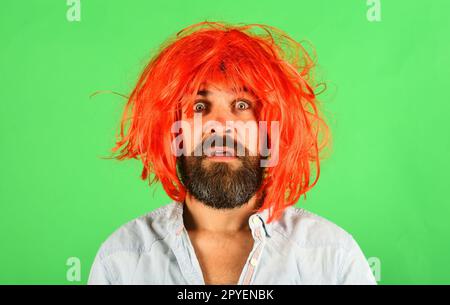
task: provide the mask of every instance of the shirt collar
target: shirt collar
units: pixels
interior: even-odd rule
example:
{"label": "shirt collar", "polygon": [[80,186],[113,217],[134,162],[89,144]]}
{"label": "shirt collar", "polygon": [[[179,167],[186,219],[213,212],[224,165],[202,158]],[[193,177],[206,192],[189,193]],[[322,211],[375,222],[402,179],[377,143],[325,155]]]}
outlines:
{"label": "shirt collar", "polygon": [[[169,227],[170,231],[177,235],[181,234],[184,227],[183,216],[183,203],[177,201],[173,201],[174,207],[169,216]],[[248,220],[250,228],[254,231],[258,227],[262,226],[267,237],[271,237],[272,233],[272,224],[267,222],[269,214],[269,209],[265,209],[265,210],[255,213],[250,216]]]}
{"label": "shirt collar", "polygon": [[261,224],[263,227],[267,237],[271,237],[272,233],[272,223],[268,223],[269,212],[269,208],[259,212],[258,212],[249,217],[249,222],[253,216],[256,216],[260,218],[262,222]]}

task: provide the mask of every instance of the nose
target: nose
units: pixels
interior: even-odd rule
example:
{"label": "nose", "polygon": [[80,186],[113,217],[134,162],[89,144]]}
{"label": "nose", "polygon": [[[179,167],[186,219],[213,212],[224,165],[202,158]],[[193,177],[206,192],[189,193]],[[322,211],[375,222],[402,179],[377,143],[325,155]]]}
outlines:
{"label": "nose", "polygon": [[[233,119],[234,118],[223,115],[223,110],[219,110],[215,113],[211,113],[207,118],[207,121],[205,121],[203,131],[206,135],[213,135],[211,134],[220,135],[228,135],[232,136],[233,134],[233,130],[232,125]],[[227,124],[227,121],[231,123]]]}
{"label": "nose", "polygon": [[213,135],[211,134],[218,135],[233,135],[233,128],[229,126],[227,126],[226,122],[227,121],[223,122],[212,120],[208,120],[210,121],[205,122],[203,130],[204,133],[208,135]]}

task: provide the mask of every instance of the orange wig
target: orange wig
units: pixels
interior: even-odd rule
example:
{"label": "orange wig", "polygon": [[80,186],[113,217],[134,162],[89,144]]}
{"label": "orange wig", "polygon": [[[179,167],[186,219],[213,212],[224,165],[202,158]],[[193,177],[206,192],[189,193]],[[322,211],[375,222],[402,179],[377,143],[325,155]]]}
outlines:
{"label": "orange wig", "polygon": [[[269,222],[279,218],[285,208],[296,203],[302,194],[306,197],[306,193],[317,183],[320,173],[319,153],[329,142],[329,129],[319,110],[312,71],[314,60],[302,46],[282,31],[273,27],[258,24],[242,25],[232,25],[220,22],[202,22],[183,29],[165,43],[152,58],[142,73],[126,104],[120,126],[120,135],[113,152],[120,150],[117,159],[140,158],[143,164],[141,176],[143,180],[148,179],[150,185],[159,181],[168,195],[174,200],[183,202],[187,191],[177,175],[177,158],[171,150],[171,144],[175,136],[171,131],[172,124],[181,119],[181,109],[188,109],[186,115],[192,115],[192,107],[185,107],[193,102],[200,85],[206,81],[225,77],[236,88],[248,87],[258,98],[258,120],[269,122],[275,121],[279,122],[279,160],[275,166],[267,168],[262,186],[258,192],[264,198],[259,211],[269,208]],[[316,179],[310,184],[311,170],[310,163],[316,163]]]}

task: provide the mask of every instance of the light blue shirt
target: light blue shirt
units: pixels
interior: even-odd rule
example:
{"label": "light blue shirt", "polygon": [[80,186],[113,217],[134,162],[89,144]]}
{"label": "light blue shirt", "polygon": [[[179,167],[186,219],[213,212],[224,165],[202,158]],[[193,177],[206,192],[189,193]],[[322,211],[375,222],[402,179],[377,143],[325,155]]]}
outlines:
{"label": "light blue shirt", "polygon": [[[268,210],[249,216],[249,224],[254,240],[254,245],[239,278],[238,284],[377,284],[363,253],[351,235],[333,223],[306,210],[291,206],[286,208],[281,219],[267,224]],[[199,263],[183,222],[183,204],[174,201],[169,204],[131,221],[120,227],[103,242],[96,256],[89,275],[88,284],[196,284],[201,285],[205,284]]]}

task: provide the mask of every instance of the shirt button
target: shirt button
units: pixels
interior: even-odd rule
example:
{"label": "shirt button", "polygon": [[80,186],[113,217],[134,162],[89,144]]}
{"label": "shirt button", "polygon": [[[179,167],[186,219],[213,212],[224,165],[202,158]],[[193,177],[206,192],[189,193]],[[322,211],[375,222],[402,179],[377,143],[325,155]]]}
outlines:
{"label": "shirt button", "polygon": [[254,268],[257,264],[257,259],[256,258],[252,258],[250,261],[250,263]]}

